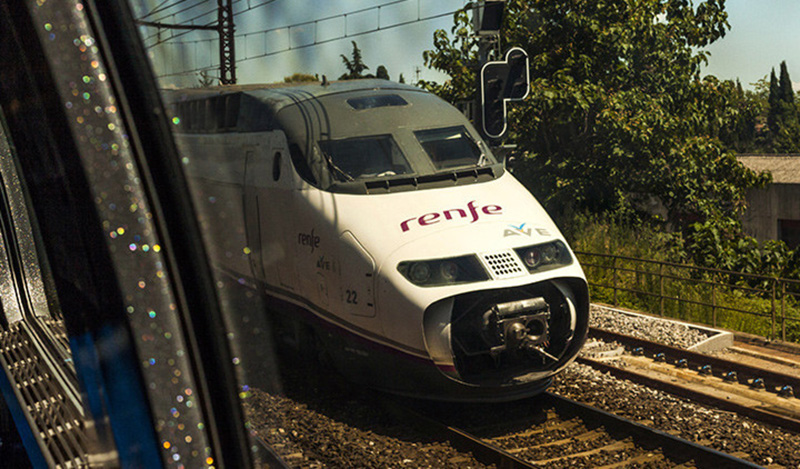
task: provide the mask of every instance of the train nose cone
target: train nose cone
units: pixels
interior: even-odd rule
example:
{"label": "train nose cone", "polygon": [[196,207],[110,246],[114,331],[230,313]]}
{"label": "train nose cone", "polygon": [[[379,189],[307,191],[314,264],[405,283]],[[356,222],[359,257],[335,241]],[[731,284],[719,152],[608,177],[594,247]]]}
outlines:
{"label": "train nose cone", "polygon": [[585,335],[586,316],[584,285],[580,280],[557,279],[515,287],[465,293],[434,303],[427,309],[425,317],[425,341],[434,362],[449,376],[461,381],[476,384],[512,382],[525,382],[547,378],[575,357]]}

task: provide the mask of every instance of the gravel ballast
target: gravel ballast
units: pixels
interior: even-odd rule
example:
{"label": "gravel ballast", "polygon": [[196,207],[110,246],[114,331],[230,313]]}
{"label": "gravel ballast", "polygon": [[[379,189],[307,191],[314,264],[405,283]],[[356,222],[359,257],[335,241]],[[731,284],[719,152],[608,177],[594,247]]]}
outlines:
{"label": "gravel ballast", "polygon": [[647,316],[626,314],[613,309],[595,305],[590,306],[590,326],[635,337],[641,339],[648,340],[679,348],[687,349],[708,339],[709,335],[705,330],[693,328],[685,324]]}
{"label": "gravel ballast", "polygon": [[[254,390],[245,402],[250,428],[270,444],[291,466],[304,468],[375,467],[410,468],[485,467],[473,458],[452,448],[446,441],[418,433],[397,421],[384,409],[352,391],[326,385],[310,386],[302,378],[297,385],[289,382],[308,371],[298,370],[288,373],[285,395],[277,396]],[[735,414],[710,408],[599,372],[587,366],[573,363],[554,379],[550,391],[568,398],[589,404],[658,429],[765,466],[800,468],[800,436],[762,424]],[[708,338],[708,334],[681,324],[645,317],[628,315],[593,306],[591,325],[686,349]]]}

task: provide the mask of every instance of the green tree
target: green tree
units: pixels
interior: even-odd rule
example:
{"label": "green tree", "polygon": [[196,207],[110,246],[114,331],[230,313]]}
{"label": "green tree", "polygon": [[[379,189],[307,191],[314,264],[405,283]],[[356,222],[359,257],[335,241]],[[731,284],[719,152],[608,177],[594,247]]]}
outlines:
{"label": "green tree", "polygon": [[218,79],[212,76],[205,70],[201,70],[198,74],[198,82],[197,87],[201,88],[214,86]]}
{"label": "green tree", "polygon": [[771,128],[772,144],[774,151],[781,153],[789,153],[798,151],[800,148],[800,118],[794,99],[794,94],[786,63],[784,60],[780,66],[780,77],[777,88],[777,99],[770,103],[770,115],[774,115],[774,128]]}
{"label": "green tree", "polygon": [[777,134],[779,126],[778,122],[780,111],[779,113],[780,105],[780,90],[777,77],[776,77],[774,68],[773,68],[770,75],[768,102],[769,109],[767,117],[767,125],[770,131],[771,135]]}
{"label": "green tree", "polygon": [[377,67],[375,77],[380,79],[389,80],[390,78],[387,70],[385,66],[381,65]]}
{"label": "green tree", "polygon": [[313,75],[302,73],[295,73],[291,75],[284,77],[284,83],[295,83],[310,82],[314,82],[319,81],[318,75]]}
{"label": "green tree", "polygon": [[341,57],[348,72],[339,77],[339,80],[350,80],[354,79],[365,78],[364,71],[370,69],[363,61],[362,54],[355,41],[351,41],[353,48],[350,59],[343,54],[342,53]]}
{"label": "green tree", "polygon": [[745,152],[758,152],[760,143],[757,128],[761,115],[766,106],[758,93],[744,90],[738,78],[735,83],[728,81],[720,83],[719,91],[727,95],[727,100],[730,104],[723,114],[723,119],[720,124],[719,138],[727,147],[740,153]]}
{"label": "green tree", "polygon": [[[639,200],[653,200],[664,206],[669,223],[690,236],[708,223],[730,237],[736,233],[736,218],[744,206],[744,190],[764,181],[738,163],[720,137],[731,118],[736,86],[724,86],[713,77],[700,79],[700,68],[707,58],[703,48],[724,35],[728,25],[723,0],[707,0],[693,4],[684,0],[643,0],[632,2],[609,0],[508,0],[501,41],[505,48],[519,46],[529,52],[531,89],[525,101],[510,107],[509,133],[526,155],[517,171],[524,183],[556,216],[571,210],[605,212],[635,209]],[[466,11],[459,11],[450,35],[440,29],[434,35],[434,49],[423,54],[426,65],[447,73],[451,78],[443,83],[423,82],[424,87],[453,102],[474,96],[477,44],[470,32],[470,18]]]}
{"label": "green tree", "polygon": [[785,102],[789,103],[794,104],[794,92],[793,92],[791,79],[790,79],[786,62],[782,61],[780,65],[780,72],[779,87],[780,99]]}

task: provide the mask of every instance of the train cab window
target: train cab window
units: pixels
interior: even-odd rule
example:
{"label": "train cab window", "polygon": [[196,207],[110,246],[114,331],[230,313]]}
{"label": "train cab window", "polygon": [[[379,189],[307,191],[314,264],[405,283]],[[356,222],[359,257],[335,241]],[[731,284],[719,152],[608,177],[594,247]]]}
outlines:
{"label": "train cab window", "polygon": [[414,134],[437,169],[444,169],[493,163],[487,153],[479,147],[475,140],[471,138],[463,126],[416,131]]}
{"label": "train cab window", "polygon": [[345,139],[320,141],[319,145],[329,162],[335,177],[341,181],[351,181],[357,179],[362,179],[391,176],[410,173],[411,168],[391,134],[378,136],[361,137]]}

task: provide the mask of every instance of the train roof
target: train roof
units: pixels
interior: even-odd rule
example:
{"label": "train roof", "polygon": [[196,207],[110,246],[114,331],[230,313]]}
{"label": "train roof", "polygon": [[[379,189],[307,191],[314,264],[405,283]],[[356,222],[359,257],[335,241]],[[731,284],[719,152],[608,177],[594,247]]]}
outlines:
{"label": "train roof", "polygon": [[[455,125],[464,123],[464,117],[449,104],[421,88],[380,79],[363,79],[326,83],[240,85],[171,90],[164,90],[165,99],[170,105],[174,114],[180,117],[180,128],[175,130],[183,133],[253,132],[287,128],[288,121],[299,116],[307,121],[295,125],[305,126],[310,115],[324,113],[326,133],[331,138],[332,124],[343,134],[352,134],[357,126],[362,131],[385,129],[388,121],[397,124],[404,122],[419,124],[427,122],[431,125],[449,122]],[[351,112],[368,109],[376,110],[368,117],[353,120]]]}
{"label": "train roof", "polygon": [[[165,98],[175,115],[180,117],[182,126],[177,132],[186,133],[248,132],[270,130],[282,127],[275,119],[284,109],[310,102],[314,106],[326,102],[326,112],[335,114],[343,112],[344,108],[363,109],[396,105],[395,100],[402,104],[408,104],[401,96],[422,106],[432,115],[447,115],[451,106],[421,88],[380,79],[362,79],[327,83],[318,82],[295,84],[290,83],[237,85],[187,89],[163,90]],[[390,96],[387,101],[370,101],[371,96]]]}
{"label": "train roof", "polygon": [[363,91],[394,90],[427,93],[422,88],[381,79],[361,79],[343,81],[325,82],[281,83],[265,84],[227,85],[211,87],[179,89],[174,90],[168,89],[164,90],[169,102],[173,103],[218,97],[240,93],[250,96],[270,105],[275,113],[284,107],[308,100],[337,94]]}
{"label": "train roof", "polygon": [[[425,150],[417,133],[444,132],[455,139],[450,145],[459,144],[464,157],[472,163],[465,174],[473,182],[493,178],[502,173],[490,151],[481,142],[480,136],[461,112],[439,97],[420,88],[379,79],[367,79],[329,83],[226,86],[222,87],[176,90],[166,93],[177,121],[175,131],[180,134],[232,134],[280,130],[285,134],[294,165],[307,181],[323,189],[340,192],[365,193],[373,183],[386,187],[386,178],[378,175],[390,172],[398,178],[410,181],[413,188],[433,177],[437,182],[458,180],[459,170],[436,166],[428,152],[434,150],[431,143]],[[330,149],[333,141],[346,142],[337,144],[354,173],[360,176],[377,166],[378,155],[371,159],[357,152],[365,145],[393,145],[389,157],[400,155],[407,167],[374,172],[374,177],[343,180],[336,175],[344,171],[336,165]],[[403,165],[394,161],[392,168]]]}

